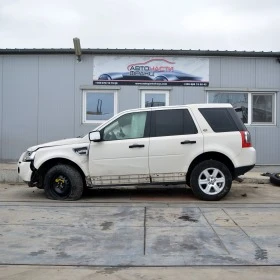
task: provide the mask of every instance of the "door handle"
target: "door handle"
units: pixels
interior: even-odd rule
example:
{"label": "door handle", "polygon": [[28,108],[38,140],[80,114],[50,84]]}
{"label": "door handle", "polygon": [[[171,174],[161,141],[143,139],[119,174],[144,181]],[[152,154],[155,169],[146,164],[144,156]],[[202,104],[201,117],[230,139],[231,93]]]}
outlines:
{"label": "door handle", "polygon": [[132,144],[134,145],[130,145],[129,148],[142,148],[146,146],[142,144]]}
{"label": "door handle", "polygon": [[184,141],[182,141],[181,144],[195,144],[196,142],[197,141],[186,140]]}

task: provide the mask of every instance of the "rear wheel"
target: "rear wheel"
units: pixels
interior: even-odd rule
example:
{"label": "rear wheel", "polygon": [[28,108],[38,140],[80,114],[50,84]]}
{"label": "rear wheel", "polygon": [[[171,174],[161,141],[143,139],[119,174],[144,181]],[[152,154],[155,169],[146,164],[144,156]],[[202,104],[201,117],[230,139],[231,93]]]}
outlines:
{"label": "rear wheel", "polygon": [[45,177],[44,184],[44,189],[47,197],[51,199],[58,200],[78,200],[82,196],[83,190],[83,182],[82,178],[80,174],[74,167],[67,165],[57,165],[50,168]]}
{"label": "rear wheel", "polygon": [[212,201],[219,200],[225,196],[230,190],[232,182],[232,177],[230,172],[226,165],[218,161],[212,160],[207,160],[198,164],[192,171],[190,181],[190,185],[196,197],[200,198],[200,199],[208,201]]}

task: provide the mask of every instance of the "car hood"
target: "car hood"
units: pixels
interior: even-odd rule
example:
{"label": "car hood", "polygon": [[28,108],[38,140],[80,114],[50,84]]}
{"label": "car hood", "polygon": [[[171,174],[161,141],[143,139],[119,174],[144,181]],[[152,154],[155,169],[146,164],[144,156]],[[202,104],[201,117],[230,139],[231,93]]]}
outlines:
{"label": "car hood", "polygon": [[76,144],[86,143],[86,145],[89,141],[88,137],[86,136],[82,138],[73,138],[65,139],[57,141],[50,142],[34,146],[28,148],[27,150],[31,152],[34,151],[35,151],[41,148],[57,146],[69,145]]}

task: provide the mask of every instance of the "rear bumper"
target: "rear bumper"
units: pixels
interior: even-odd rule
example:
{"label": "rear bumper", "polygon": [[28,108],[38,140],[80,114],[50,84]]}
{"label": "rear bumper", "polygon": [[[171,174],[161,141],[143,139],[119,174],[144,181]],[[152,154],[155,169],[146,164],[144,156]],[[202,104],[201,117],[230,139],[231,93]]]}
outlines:
{"label": "rear bumper", "polygon": [[239,168],[235,168],[235,172],[234,177],[235,178],[239,176],[244,174],[252,169],[255,165],[254,163],[253,165],[238,167]]}

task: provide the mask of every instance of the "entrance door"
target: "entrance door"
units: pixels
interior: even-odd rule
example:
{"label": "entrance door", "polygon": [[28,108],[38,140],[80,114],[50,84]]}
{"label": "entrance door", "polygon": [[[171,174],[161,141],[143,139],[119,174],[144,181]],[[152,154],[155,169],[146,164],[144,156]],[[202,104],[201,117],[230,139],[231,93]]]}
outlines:
{"label": "entrance door", "polygon": [[117,185],[130,184],[149,183],[148,153],[149,149],[149,136],[150,124],[149,120],[150,112],[146,110],[146,111],[126,113],[110,123],[100,131],[102,140],[99,142],[91,142],[89,154],[89,171],[92,183],[95,185]]}

